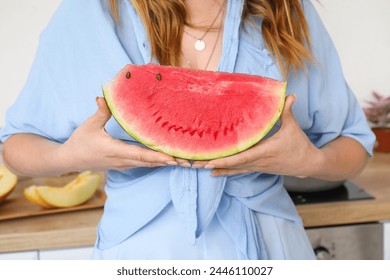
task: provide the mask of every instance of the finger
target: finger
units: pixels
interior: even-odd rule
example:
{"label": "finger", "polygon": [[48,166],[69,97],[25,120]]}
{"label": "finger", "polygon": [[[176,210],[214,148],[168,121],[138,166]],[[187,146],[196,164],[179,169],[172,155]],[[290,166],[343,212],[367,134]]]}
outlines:
{"label": "finger", "polygon": [[223,176],[236,175],[250,173],[254,171],[243,169],[215,169],[211,172],[211,176]]}
{"label": "finger", "polygon": [[185,167],[189,167],[187,168],[191,167],[191,164],[189,160],[180,158],[175,158],[175,159],[178,164],[179,165]]}
{"label": "finger", "polygon": [[260,157],[260,155],[258,152],[254,153],[254,148],[251,148],[251,149],[244,151],[234,155],[223,158],[212,160],[207,163],[204,167],[205,168],[244,168],[249,167],[252,162]]}
{"label": "finger", "polygon": [[97,126],[101,128],[104,128],[105,125],[110,118],[111,117],[111,113],[106,103],[104,98],[100,97],[97,97],[96,100],[97,106],[98,104],[98,109],[92,117],[90,118],[93,123]]}
{"label": "finger", "polygon": [[282,125],[283,125],[283,123],[287,122],[292,119],[294,119],[293,113],[292,110],[292,106],[295,102],[296,98],[296,95],[295,94],[291,94],[286,97],[284,108],[280,117]]}
{"label": "finger", "polygon": [[194,161],[192,165],[193,168],[205,168],[205,166],[210,162],[208,161]]}
{"label": "finger", "polygon": [[119,159],[121,160],[116,160],[114,164],[110,167],[110,169],[117,170],[125,170],[140,167],[147,167],[151,168],[156,167],[160,167],[167,166],[167,164],[161,163],[157,163],[145,162],[137,161],[126,159]]}
{"label": "finger", "polygon": [[119,145],[116,145],[116,149],[112,157],[124,158],[140,162],[157,163],[172,165],[178,165],[177,161],[172,156],[159,152],[146,148],[126,143],[119,140],[118,139]]}

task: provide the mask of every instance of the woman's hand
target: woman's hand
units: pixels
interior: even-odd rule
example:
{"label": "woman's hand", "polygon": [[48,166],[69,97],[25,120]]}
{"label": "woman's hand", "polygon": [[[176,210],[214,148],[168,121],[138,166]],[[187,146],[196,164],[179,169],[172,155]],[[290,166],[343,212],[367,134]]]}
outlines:
{"label": "woman's hand", "polygon": [[96,101],[99,107],[96,113],[84,122],[81,126],[76,129],[68,140],[64,144],[61,148],[61,153],[78,169],[114,169],[119,170],[140,167],[153,167],[171,165],[177,165],[175,159],[171,156],[134,145],[128,144],[112,137],[105,131],[104,126],[110,118],[111,114],[103,98],[97,98]]}
{"label": "woman's hand", "polygon": [[4,144],[3,150],[4,162],[11,170],[17,174],[27,176],[39,176],[56,175],[75,171],[115,169],[118,170],[140,167],[151,167],[182,164],[186,166],[185,162],[178,161],[171,156],[134,145],[128,144],[112,137],[105,131],[104,127],[106,123],[110,118],[111,114],[103,98],[97,98],[98,110],[74,131],[68,140],[63,144],[56,143],[40,136],[32,134],[17,134],[10,137]]}
{"label": "woman's hand", "polygon": [[281,116],[281,125],[280,129],[276,134],[269,138],[261,141],[249,149],[238,154],[227,157],[206,162],[197,162],[192,166],[197,167],[203,166],[207,168],[214,168],[212,175],[229,175],[245,173],[256,171],[270,173],[300,176],[307,176],[310,172],[310,166],[306,163],[314,161],[319,154],[318,150],[308,139],[299,126],[292,113],[292,106],[296,98],[293,94],[286,97],[285,106]]}
{"label": "woman's hand", "polygon": [[349,137],[339,137],[320,148],[315,147],[304,133],[294,117],[292,111],[292,106],[296,99],[296,95],[290,95],[286,97],[285,107],[281,115],[281,126],[279,131],[269,138],[263,140],[258,143],[249,149],[240,153],[224,158],[217,159],[206,162],[198,161],[193,164],[193,168],[213,168],[212,175],[215,176],[241,174],[252,172],[262,172],[274,174],[287,175],[299,177],[312,177],[329,180],[341,180],[354,177],[362,171],[368,159],[368,155],[361,144]]}

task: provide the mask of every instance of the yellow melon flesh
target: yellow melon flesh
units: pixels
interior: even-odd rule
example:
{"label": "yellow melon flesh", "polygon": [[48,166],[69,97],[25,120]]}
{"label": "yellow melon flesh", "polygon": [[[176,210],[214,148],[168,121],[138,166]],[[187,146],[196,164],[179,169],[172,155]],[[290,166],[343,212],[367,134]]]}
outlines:
{"label": "yellow melon flesh", "polygon": [[0,201],[1,201],[5,200],[8,195],[13,191],[16,186],[17,182],[17,176],[7,169],[4,165],[0,165]]}
{"label": "yellow melon flesh", "polygon": [[44,201],[39,195],[37,191],[37,186],[33,185],[24,189],[24,196],[31,202],[40,206],[44,208],[52,208],[54,207]]}
{"label": "yellow melon flesh", "polygon": [[64,186],[63,187],[47,186],[36,186],[35,189],[36,193],[40,198],[45,203],[53,207],[60,207],[64,208],[69,207],[73,207],[82,204],[91,198],[97,190],[100,184],[102,178],[100,174],[94,173],[90,171],[87,171],[80,174],[73,180]]}

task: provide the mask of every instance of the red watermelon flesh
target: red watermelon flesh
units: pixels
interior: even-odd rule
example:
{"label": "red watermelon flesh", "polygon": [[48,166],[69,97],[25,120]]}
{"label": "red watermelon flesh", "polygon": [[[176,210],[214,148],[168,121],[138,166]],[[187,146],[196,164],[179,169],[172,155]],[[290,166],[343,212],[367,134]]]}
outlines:
{"label": "red watermelon flesh", "polygon": [[231,155],[247,149],[262,139],[273,126],[279,117],[283,108],[287,83],[259,76],[206,71],[175,67],[148,64],[143,66],[131,65],[125,66],[112,81],[103,87],[103,92],[108,106],[114,117],[126,132],[141,143],[150,148],[180,158],[196,160],[207,160]]}

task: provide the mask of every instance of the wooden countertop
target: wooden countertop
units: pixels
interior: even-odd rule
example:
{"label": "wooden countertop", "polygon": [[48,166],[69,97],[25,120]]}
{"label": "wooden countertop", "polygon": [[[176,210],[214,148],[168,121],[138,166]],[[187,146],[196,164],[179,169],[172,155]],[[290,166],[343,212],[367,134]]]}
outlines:
{"label": "wooden countertop", "polygon": [[[96,228],[103,210],[100,208],[73,212],[52,214],[44,216],[39,216],[13,219],[0,222],[0,252],[22,251],[84,246],[93,246],[96,236]],[[376,199],[361,201],[341,202],[301,205],[297,207],[306,227],[311,227],[358,223],[381,221],[390,220],[390,154],[377,154],[370,161],[363,173],[353,181],[368,191]]]}

